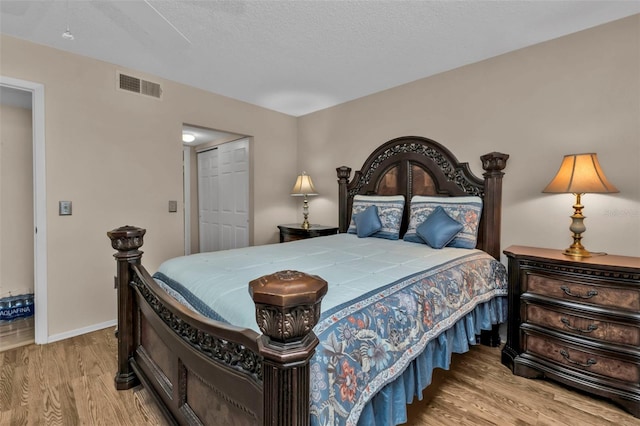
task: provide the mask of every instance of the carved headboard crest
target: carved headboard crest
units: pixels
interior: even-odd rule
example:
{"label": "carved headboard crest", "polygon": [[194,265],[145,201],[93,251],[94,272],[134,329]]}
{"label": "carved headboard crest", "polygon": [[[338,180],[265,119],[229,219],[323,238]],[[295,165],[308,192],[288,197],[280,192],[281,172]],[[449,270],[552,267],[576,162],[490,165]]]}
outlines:
{"label": "carved headboard crest", "polygon": [[400,154],[414,154],[421,155],[433,161],[433,162],[449,180],[457,184],[465,193],[482,196],[481,185],[472,185],[461,169],[456,167],[447,159],[443,153],[427,145],[412,142],[408,143],[399,143],[387,148],[372,161],[365,173],[356,173],[356,177],[357,181],[354,186],[349,188],[348,195],[351,197],[360,194],[363,187],[371,182],[371,178],[380,165],[386,161]]}

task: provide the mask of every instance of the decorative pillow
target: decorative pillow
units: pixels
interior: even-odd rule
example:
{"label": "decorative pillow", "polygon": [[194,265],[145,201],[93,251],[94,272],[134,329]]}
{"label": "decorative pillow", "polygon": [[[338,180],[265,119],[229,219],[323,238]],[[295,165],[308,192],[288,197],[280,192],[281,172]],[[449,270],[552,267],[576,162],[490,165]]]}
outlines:
{"label": "decorative pillow", "polygon": [[373,205],[368,207],[362,212],[355,215],[354,219],[356,226],[356,232],[358,237],[361,238],[368,237],[372,235],[382,229],[382,224],[378,216],[378,211],[377,206]]}
{"label": "decorative pillow", "polygon": [[411,201],[410,219],[407,231],[404,236],[404,240],[413,242],[422,243],[424,242],[420,236],[416,233],[417,227],[424,222],[437,206],[441,206],[448,215],[463,225],[463,228],[448,245],[452,247],[467,248],[475,248],[477,243],[477,236],[479,223],[482,211],[482,198],[475,196],[447,197],[414,196]]}
{"label": "decorative pillow", "polygon": [[424,222],[417,227],[416,231],[417,235],[423,239],[430,247],[437,249],[441,249],[451,242],[459,232],[463,229],[463,225],[449,216],[441,206],[437,206]]}
{"label": "decorative pillow", "polygon": [[378,216],[382,226],[380,230],[371,235],[373,237],[397,240],[399,236],[404,206],[404,196],[400,195],[394,196],[372,196],[356,195],[353,200],[353,204],[350,225],[347,231],[348,233],[357,234],[357,228],[354,219],[357,214],[362,212],[368,207],[373,205],[377,207]]}

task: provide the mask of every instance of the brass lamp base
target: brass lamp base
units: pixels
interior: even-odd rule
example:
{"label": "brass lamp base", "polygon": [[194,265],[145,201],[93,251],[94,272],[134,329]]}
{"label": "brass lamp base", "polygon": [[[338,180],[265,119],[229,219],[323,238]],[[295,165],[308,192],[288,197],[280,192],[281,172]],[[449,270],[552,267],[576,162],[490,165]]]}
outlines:
{"label": "brass lamp base", "polygon": [[575,243],[568,248],[564,250],[563,254],[568,256],[582,258],[590,257],[593,255],[581,245],[579,247],[575,247]]}
{"label": "brass lamp base", "polygon": [[306,193],[304,196],[303,209],[303,215],[304,219],[302,224],[301,225],[302,229],[307,230],[310,228],[310,224],[308,220],[308,201]]}
{"label": "brass lamp base", "polygon": [[582,234],[586,229],[586,228],[583,222],[585,218],[582,214],[582,210],[584,207],[581,203],[581,194],[576,193],[576,202],[573,206],[574,210],[574,214],[571,216],[572,220],[570,230],[573,234],[573,244],[563,252],[564,255],[581,258],[587,257],[591,257],[591,253],[581,244]]}

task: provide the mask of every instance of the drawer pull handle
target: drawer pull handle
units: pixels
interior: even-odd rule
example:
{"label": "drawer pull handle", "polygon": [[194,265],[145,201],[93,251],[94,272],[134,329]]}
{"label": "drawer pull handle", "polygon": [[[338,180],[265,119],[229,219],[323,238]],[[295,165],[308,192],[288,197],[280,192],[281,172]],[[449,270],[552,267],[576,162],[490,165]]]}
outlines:
{"label": "drawer pull handle", "polygon": [[562,317],[564,318],[561,318],[561,322],[565,325],[565,327],[573,331],[576,331],[582,333],[589,333],[594,331],[598,329],[598,326],[594,324],[590,324],[587,328],[588,329],[581,329],[570,325],[570,321],[566,318]]}
{"label": "drawer pull handle", "polygon": [[597,295],[599,294],[596,290],[592,290],[588,291],[586,295],[576,294],[572,293],[570,289],[566,286],[561,286],[561,288],[564,292],[566,294],[570,296],[579,298],[584,299],[589,299]]}
{"label": "drawer pull handle", "polygon": [[590,367],[598,363],[595,359],[591,358],[588,359],[586,364],[581,363],[577,361],[571,360],[569,354],[564,350],[560,350],[560,353],[566,361],[572,364],[582,367]]}

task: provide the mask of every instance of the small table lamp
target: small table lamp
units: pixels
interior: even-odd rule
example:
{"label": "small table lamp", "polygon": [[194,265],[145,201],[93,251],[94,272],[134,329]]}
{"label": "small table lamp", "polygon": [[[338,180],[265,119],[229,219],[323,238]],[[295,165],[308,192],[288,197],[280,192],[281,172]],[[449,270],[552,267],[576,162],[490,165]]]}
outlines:
{"label": "small table lamp", "polygon": [[310,225],[308,218],[308,201],[307,196],[312,196],[317,194],[310,176],[305,173],[307,172],[302,172],[302,174],[298,176],[295,184],[291,192],[291,196],[304,196],[303,211],[304,220],[301,226],[304,229],[309,229]]}
{"label": "small table lamp", "polygon": [[601,168],[595,153],[579,154],[565,155],[557,174],[549,184],[544,188],[543,193],[573,193],[576,197],[576,202],[573,206],[574,210],[570,230],[573,234],[574,243],[562,253],[566,255],[576,257],[588,257],[592,254],[581,245],[582,233],[587,229],[582,221],[586,218],[582,214],[581,195],[588,193],[616,193],[620,191],[608,181]]}

